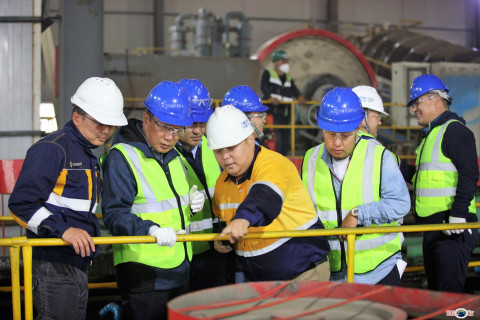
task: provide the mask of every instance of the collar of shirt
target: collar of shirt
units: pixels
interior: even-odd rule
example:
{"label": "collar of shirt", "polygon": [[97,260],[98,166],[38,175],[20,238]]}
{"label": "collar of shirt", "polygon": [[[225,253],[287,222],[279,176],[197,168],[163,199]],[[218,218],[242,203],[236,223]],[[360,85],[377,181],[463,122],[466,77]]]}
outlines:
{"label": "collar of shirt", "polygon": [[422,136],[423,137],[429,136],[428,135],[431,130],[437,126],[441,125],[447,121],[451,114],[451,112],[450,110],[446,110],[429,123],[427,126],[422,129],[421,128]]}
{"label": "collar of shirt", "polygon": [[227,174],[227,176],[225,180],[223,181],[226,182],[229,178],[233,183],[237,184],[240,184],[247,180],[247,179],[250,180],[255,160],[256,160],[258,154],[261,150],[261,147],[257,145],[255,145],[255,151],[253,159],[249,167],[246,171],[243,176],[239,178],[232,176],[229,174]]}
{"label": "collar of shirt", "polygon": [[187,153],[191,153],[193,158],[195,159],[196,157],[197,151],[201,145],[202,144],[202,140],[200,140],[200,143],[192,148],[191,150],[187,150],[182,144],[180,140],[177,143],[177,144],[180,148],[179,147],[180,151],[184,154]]}

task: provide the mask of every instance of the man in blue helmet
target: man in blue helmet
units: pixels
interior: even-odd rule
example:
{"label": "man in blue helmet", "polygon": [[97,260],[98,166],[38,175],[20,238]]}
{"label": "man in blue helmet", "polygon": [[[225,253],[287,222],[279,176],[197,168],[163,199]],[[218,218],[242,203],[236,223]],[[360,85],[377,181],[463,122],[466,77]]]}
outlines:
{"label": "man in blue helmet", "polygon": [[204,202],[204,195],[197,191],[197,185],[190,186],[186,176],[186,170],[178,153],[174,148],[179,138],[185,132],[185,127],[193,125],[189,96],[185,89],[179,84],[167,81],[163,81],[152,89],[144,102],[146,109],[141,120],[129,119],[128,124],[115,134],[112,148],[101,157],[104,173],[102,200],[103,222],[114,236],[131,236],[150,235],[156,238],[158,246],[153,244],[124,244],[114,245],[114,263],[116,270],[118,287],[121,293],[124,319],[166,319],[167,314],[166,303],[171,299],[188,291],[192,247],[191,242],[176,243],[176,233],[183,233],[189,230],[192,214],[201,210]]}
{"label": "man in blue helmet", "polygon": [[[220,168],[212,151],[208,148],[205,134],[207,122],[213,111],[211,106],[212,100],[206,87],[198,79],[183,79],[178,82],[189,93],[193,118],[193,125],[186,128],[186,133],[179,137],[176,147],[188,172],[189,186],[198,185],[198,191],[204,193],[207,200],[203,208],[193,216],[189,229],[191,234],[197,234],[217,232],[221,230],[216,218],[214,222],[214,215],[211,208],[214,194],[216,180],[220,174]],[[221,254],[213,248],[213,242],[192,242],[193,250],[193,257],[191,265],[190,290],[194,291],[227,284],[227,262],[231,260],[232,256]]]}
{"label": "man in blue helmet", "polygon": [[[406,185],[393,155],[382,146],[369,140],[359,138],[358,128],[365,114],[358,96],[349,88],[334,88],[326,94],[317,113],[317,122],[323,133],[324,142],[306,152],[302,167],[302,179],[310,195],[312,201],[326,229],[381,226],[396,226],[410,209],[410,197]],[[400,233],[357,235],[355,246],[354,279],[356,283],[399,285],[405,264],[401,258],[401,246],[404,236]],[[346,235],[328,237],[331,249],[329,256],[331,272],[330,280],[346,281],[347,249],[345,243]]]}
{"label": "man in blue helmet", "polygon": [[[301,94],[289,72],[290,67],[289,62],[289,55],[283,50],[276,50],[273,55],[272,60],[274,64],[274,68],[266,69],[263,73],[261,80],[261,90],[264,100],[270,100],[271,106],[270,111],[273,115],[274,124],[284,125],[290,123],[290,112],[291,106],[290,102],[297,99],[301,105],[305,103],[305,99]],[[276,129],[275,132],[277,151],[283,155],[287,155],[290,150],[290,129]]]}
{"label": "man in blue helmet", "polygon": [[263,137],[263,129],[266,122],[266,113],[269,109],[268,107],[263,105],[258,95],[248,86],[240,85],[229,90],[225,95],[222,101],[222,106],[228,105],[232,105],[246,114],[246,115],[254,125],[254,135],[257,144],[260,144]]}
{"label": "man in blue helmet", "polygon": [[[417,118],[419,125],[424,126],[422,130],[422,140],[416,151],[416,169],[414,174],[407,174],[406,181],[412,181],[414,188],[414,215],[418,224],[463,223],[477,221],[475,202],[476,185],[479,175],[476,147],[474,134],[465,125],[465,120],[449,109],[452,99],[446,86],[436,75],[424,74],[414,79],[410,92],[410,98],[408,104]],[[454,292],[463,292],[469,260],[478,240],[478,229],[452,230],[424,232],[423,241],[424,263],[429,289]]]}

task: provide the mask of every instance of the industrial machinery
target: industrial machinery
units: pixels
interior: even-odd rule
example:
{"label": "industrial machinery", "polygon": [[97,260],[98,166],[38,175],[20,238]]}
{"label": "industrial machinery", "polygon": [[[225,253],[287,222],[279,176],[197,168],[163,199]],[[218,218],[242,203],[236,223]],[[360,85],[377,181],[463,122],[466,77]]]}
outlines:
{"label": "industrial machinery", "polygon": [[234,319],[238,320],[255,319],[305,319],[336,319],[392,319],[396,320],[409,319],[442,319],[454,316],[461,318],[476,316],[480,311],[480,296],[462,294],[435,292],[426,290],[376,285],[357,284],[337,282],[300,281],[296,282],[273,282],[253,282],[227,286],[199,291],[178,297],[168,303],[169,318],[181,320],[204,319]]}
{"label": "industrial machinery", "polygon": [[[191,32],[194,36],[194,48],[195,56],[203,56],[222,57],[226,56],[233,57],[248,57],[250,52],[252,27],[243,13],[239,11],[228,12],[224,17],[218,17],[202,8],[199,8],[198,15],[188,14],[182,14],[176,17],[175,21],[175,25],[170,27],[171,43],[171,56],[186,55],[191,55],[191,51],[188,44],[188,34]],[[231,37],[232,32],[236,34],[237,38],[236,42],[232,42]],[[189,27],[185,22],[189,20],[193,22]],[[232,21],[238,20],[237,24],[232,26]]]}

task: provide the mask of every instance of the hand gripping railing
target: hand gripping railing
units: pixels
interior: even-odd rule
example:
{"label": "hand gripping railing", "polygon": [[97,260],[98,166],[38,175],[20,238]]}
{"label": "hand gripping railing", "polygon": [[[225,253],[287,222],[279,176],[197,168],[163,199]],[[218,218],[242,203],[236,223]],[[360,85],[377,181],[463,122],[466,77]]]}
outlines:
{"label": "hand gripping railing", "polygon": [[[353,284],[354,278],[354,263],[355,235],[360,234],[385,233],[410,232],[417,232],[458,229],[480,229],[480,222],[473,223],[447,224],[417,225],[390,227],[341,228],[329,229],[300,230],[286,231],[256,232],[248,233],[243,239],[264,239],[321,236],[347,235],[347,243],[348,247],[347,256],[349,262],[347,266],[347,281]],[[25,237],[0,239],[0,246],[6,246],[10,247],[10,256],[12,283],[12,298],[13,320],[21,320],[20,277],[20,248],[23,248],[24,281],[25,320],[33,320],[32,280],[32,246],[58,246],[69,245],[69,243],[61,239],[28,239]],[[121,237],[94,237],[93,240],[96,245],[135,243],[156,243],[156,239],[151,236],[125,236]],[[190,241],[203,241],[228,240],[228,236],[221,237],[219,234],[201,234],[177,235],[177,241],[183,242]]]}

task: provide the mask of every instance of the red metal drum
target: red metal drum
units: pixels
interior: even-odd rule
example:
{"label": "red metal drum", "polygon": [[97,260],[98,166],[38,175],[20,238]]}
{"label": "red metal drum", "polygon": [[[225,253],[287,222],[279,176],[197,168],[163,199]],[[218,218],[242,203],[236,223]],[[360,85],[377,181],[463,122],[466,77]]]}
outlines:
{"label": "red metal drum", "polygon": [[198,291],[178,297],[168,303],[168,311],[169,319],[179,320],[206,319],[252,320],[259,319],[294,319],[298,320],[329,319],[363,319],[367,320],[384,319],[447,319],[464,318],[469,319],[478,318],[480,314],[480,296],[440,292],[418,289],[375,285],[355,284],[339,282],[324,282],[307,281],[303,282],[255,282],[232,285]]}

